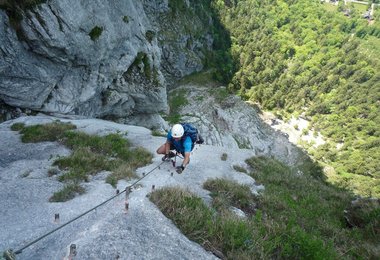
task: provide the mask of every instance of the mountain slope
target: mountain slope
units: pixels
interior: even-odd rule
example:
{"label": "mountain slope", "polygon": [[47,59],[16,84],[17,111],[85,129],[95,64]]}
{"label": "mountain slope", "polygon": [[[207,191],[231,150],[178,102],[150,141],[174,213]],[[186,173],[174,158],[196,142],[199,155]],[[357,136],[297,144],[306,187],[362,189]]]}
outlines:
{"label": "mountain slope", "polygon": [[[253,155],[253,151],[237,149],[230,153],[227,162],[220,159],[226,148],[203,145],[194,151],[189,165],[182,175],[175,173],[171,176],[174,169],[171,163],[165,163],[145,177],[133,190],[129,198],[129,211],[125,212],[125,198],[124,194],[40,241],[18,255],[18,259],[61,259],[68,256],[70,245],[76,243],[78,259],[150,259],[154,258],[177,259],[214,259],[215,257],[182,235],[178,230],[146,197],[154,184],[156,188],[167,186],[182,186],[198,194],[206,200],[210,199],[208,193],[200,187],[206,179],[218,177],[230,179],[250,185],[253,191],[258,189],[251,177],[237,173],[231,166],[235,164],[244,164],[244,160]],[[43,142],[31,145],[20,143],[19,134],[8,129],[14,122],[24,122],[28,125],[50,122],[58,118],[44,116],[24,117],[2,123],[0,127],[1,139],[6,141],[0,152],[1,164],[0,179],[2,187],[0,197],[2,226],[0,250],[11,248],[15,250],[19,249],[29,242],[59,226],[53,221],[56,213],[60,213],[60,223],[64,223],[113,196],[116,190],[104,182],[105,173],[98,175],[85,185],[87,193],[65,203],[49,203],[48,198],[63,185],[53,177],[48,177],[48,170],[52,162],[52,157],[68,155],[69,151],[56,143]],[[59,119],[64,122],[70,121],[77,126],[80,131],[101,135],[112,132],[128,133],[126,137],[133,141],[135,145],[143,146],[153,153],[157,147],[166,140],[162,137],[153,137],[148,129],[123,125],[95,119],[71,120]],[[138,170],[139,175],[152,169],[161,162],[160,156],[155,156],[152,164]],[[121,191],[133,182],[120,181],[117,188]]]}

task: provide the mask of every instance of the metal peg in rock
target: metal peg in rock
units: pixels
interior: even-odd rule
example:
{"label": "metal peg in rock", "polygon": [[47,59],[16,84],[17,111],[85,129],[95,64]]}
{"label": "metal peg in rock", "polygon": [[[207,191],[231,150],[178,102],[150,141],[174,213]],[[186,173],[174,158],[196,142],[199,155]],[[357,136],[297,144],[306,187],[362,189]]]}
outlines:
{"label": "metal peg in rock", "polygon": [[54,221],[54,222],[58,223],[59,222],[59,218],[60,218],[59,214],[55,214]]}
{"label": "metal peg in rock", "polygon": [[15,253],[11,250],[13,249],[9,249],[5,251],[4,251],[3,255],[0,255],[0,259],[3,260],[3,259],[8,260],[16,260],[16,258]]}
{"label": "metal peg in rock", "polygon": [[129,202],[127,201],[125,201],[125,207],[126,213],[128,211],[129,207]]}
{"label": "metal peg in rock", "polygon": [[77,252],[76,244],[71,244],[70,247],[70,257],[75,256],[76,256]]}
{"label": "metal peg in rock", "polygon": [[128,199],[131,192],[132,192],[132,188],[130,187],[126,187],[125,191],[126,197],[126,199]]}

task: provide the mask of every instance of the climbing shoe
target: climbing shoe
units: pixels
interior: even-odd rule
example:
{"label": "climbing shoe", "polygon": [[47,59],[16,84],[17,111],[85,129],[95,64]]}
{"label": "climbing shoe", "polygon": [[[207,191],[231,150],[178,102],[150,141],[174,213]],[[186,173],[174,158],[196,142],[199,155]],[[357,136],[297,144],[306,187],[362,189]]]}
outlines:
{"label": "climbing shoe", "polygon": [[176,154],[174,152],[170,151],[169,154],[165,154],[162,159],[162,161],[169,161],[170,159],[171,158],[176,156]]}

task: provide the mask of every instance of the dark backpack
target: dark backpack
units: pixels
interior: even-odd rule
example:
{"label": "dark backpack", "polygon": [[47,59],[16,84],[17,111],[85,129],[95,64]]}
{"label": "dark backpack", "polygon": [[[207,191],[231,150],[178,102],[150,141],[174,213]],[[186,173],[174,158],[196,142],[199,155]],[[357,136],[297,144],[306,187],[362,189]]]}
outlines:
{"label": "dark backpack", "polygon": [[193,143],[193,147],[196,144],[203,144],[204,142],[204,140],[199,133],[199,131],[195,127],[188,123],[182,123],[181,125],[183,126],[184,130],[184,135],[185,137],[188,136],[190,137]]}

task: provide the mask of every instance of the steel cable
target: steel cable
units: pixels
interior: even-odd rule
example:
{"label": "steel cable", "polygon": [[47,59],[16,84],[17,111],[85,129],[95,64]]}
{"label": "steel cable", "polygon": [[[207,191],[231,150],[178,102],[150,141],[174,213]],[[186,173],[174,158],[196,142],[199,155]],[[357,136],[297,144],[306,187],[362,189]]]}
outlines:
{"label": "steel cable", "polygon": [[58,227],[43,235],[36,239],[19,249],[15,251],[14,250],[14,254],[20,254],[25,249],[36,243],[46,237],[59,230],[67,225],[84,216],[90,212],[96,209],[110,201],[119,196],[123,193],[128,191],[128,193],[130,188],[131,188],[159,167],[165,162],[163,161],[147,173],[137,180],[132,184],[128,186],[121,192],[113,196],[94,207],[81,214]]}

